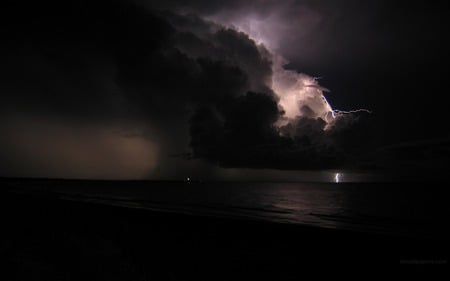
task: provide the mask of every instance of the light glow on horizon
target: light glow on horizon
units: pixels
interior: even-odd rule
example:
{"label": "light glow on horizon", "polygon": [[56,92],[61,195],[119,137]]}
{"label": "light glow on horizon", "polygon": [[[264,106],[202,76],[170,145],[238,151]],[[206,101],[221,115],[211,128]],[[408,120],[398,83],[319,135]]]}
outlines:
{"label": "light glow on horizon", "polygon": [[336,183],[340,183],[341,179],[341,174],[339,173],[335,173],[334,182]]}

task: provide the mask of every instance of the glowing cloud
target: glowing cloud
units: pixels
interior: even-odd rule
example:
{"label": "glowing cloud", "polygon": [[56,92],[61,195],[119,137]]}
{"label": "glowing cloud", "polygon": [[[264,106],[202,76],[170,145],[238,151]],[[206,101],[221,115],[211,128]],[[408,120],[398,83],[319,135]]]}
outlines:
{"label": "glowing cloud", "polygon": [[263,45],[272,55],[272,74],[271,88],[279,98],[279,104],[282,108],[285,114],[275,123],[279,127],[284,126],[297,117],[320,118],[326,122],[325,130],[329,129],[334,121],[339,115],[360,112],[365,112],[370,113],[370,111],[365,109],[361,109],[346,111],[333,109],[325,97],[324,92],[331,92],[319,84],[318,78],[283,68],[289,62],[277,52],[279,41],[276,32],[284,28],[279,23],[277,14],[262,18],[256,15],[241,16],[240,18],[228,19],[219,16],[210,19],[216,20],[228,26],[246,34],[259,45]]}
{"label": "glowing cloud", "polygon": [[[317,78],[312,77],[302,73],[298,73],[294,71],[284,69],[281,58],[277,58],[273,65],[272,89],[280,98],[279,104],[285,112],[284,116],[288,119],[293,119],[299,116],[305,116],[311,118],[321,118],[328,122],[333,115],[333,110],[323,94],[324,91],[328,91],[327,89],[319,85]],[[286,122],[279,122],[281,126]]]}
{"label": "glowing cloud", "polygon": [[285,113],[283,119],[278,121],[277,125],[282,126],[289,122],[289,119],[293,119],[299,116],[305,116],[311,118],[323,118],[328,124],[335,115],[335,113],[323,94],[323,92],[330,91],[323,87],[318,83],[317,79],[306,74],[297,72],[292,70],[285,70],[284,65],[288,62],[280,55],[276,54],[276,50],[277,43],[271,42],[270,38],[272,33],[265,27],[267,23],[259,19],[248,18],[244,21],[236,21],[231,24],[232,27],[246,34],[258,44],[262,44],[271,52],[273,62],[272,69],[273,73],[272,80],[272,88],[279,98],[279,104],[283,109]]}

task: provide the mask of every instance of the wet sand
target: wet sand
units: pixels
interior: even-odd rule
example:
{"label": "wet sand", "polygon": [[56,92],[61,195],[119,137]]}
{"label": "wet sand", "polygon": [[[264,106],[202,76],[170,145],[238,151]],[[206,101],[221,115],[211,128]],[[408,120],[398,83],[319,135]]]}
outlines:
{"label": "wet sand", "polygon": [[393,235],[389,236],[295,225],[173,214],[64,200],[37,194],[18,194],[0,190],[2,228],[1,251],[3,269],[0,274],[11,277],[3,280],[308,280],[336,279],[340,277],[349,277],[361,280],[375,278],[388,278],[396,275],[401,278],[422,277],[430,279],[448,274],[448,240],[444,238],[409,238]]}

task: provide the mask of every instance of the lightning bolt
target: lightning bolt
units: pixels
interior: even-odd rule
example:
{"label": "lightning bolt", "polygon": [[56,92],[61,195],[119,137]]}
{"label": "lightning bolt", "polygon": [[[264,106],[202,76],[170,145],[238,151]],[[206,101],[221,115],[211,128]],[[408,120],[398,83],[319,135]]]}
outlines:
{"label": "lightning bolt", "polygon": [[361,109],[351,110],[347,111],[339,110],[332,110],[336,113],[334,114],[347,114],[361,112],[365,112],[370,114],[373,112],[367,109],[363,109],[363,108]]}
{"label": "lightning bolt", "polygon": [[324,95],[322,93],[322,97],[326,105],[331,109],[330,111],[326,113],[325,117],[325,121],[327,121],[328,122],[330,114],[333,119],[335,119],[338,115],[349,114],[354,113],[363,112],[371,114],[373,112],[371,111],[363,108],[359,109],[344,111],[346,110],[333,109],[328,101]]}
{"label": "lightning bolt", "polygon": [[336,173],[334,179],[335,183],[339,183],[340,181],[340,173]]}

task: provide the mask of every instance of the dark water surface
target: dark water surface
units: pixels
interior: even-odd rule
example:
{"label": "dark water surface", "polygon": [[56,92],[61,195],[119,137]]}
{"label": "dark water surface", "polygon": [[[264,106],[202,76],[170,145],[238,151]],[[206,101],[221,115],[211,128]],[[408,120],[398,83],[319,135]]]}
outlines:
{"label": "dark water surface", "polygon": [[14,192],[38,193],[40,195],[51,195],[63,199],[161,211],[206,216],[259,220],[281,223],[300,224],[325,228],[332,228],[384,234],[420,237],[445,237],[448,206],[445,185],[440,184],[412,183],[407,184],[389,183],[266,183],[258,182],[165,182],[143,181],[98,181],[44,180],[8,180],[6,186]]}

